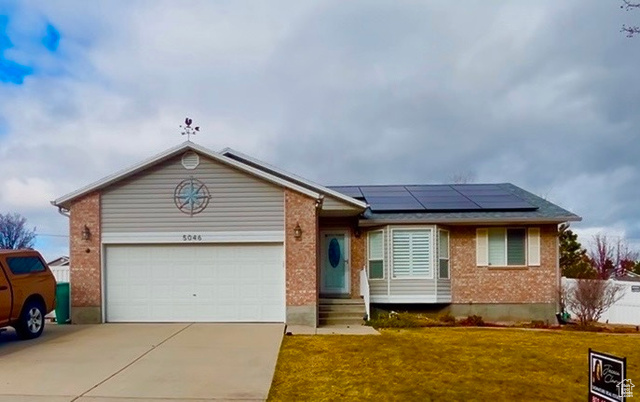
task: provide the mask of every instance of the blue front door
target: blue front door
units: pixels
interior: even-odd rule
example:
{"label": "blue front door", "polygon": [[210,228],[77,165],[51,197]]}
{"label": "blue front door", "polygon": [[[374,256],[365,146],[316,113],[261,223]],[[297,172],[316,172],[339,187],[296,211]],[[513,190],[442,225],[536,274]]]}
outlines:
{"label": "blue front door", "polygon": [[327,294],[349,294],[348,265],[349,267],[347,237],[345,233],[327,233],[322,233],[322,257],[321,262],[322,266],[321,277],[321,292]]}

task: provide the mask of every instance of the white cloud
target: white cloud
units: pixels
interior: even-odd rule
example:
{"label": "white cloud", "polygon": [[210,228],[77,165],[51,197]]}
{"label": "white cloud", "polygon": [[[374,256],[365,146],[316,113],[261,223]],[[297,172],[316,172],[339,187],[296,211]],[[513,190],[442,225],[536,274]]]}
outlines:
{"label": "white cloud", "polygon": [[49,201],[52,200],[55,193],[55,187],[52,183],[43,179],[30,177],[31,178],[11,178],[2,182],[2,202],[5,207],[11,210],[26,210],[50,207]]}

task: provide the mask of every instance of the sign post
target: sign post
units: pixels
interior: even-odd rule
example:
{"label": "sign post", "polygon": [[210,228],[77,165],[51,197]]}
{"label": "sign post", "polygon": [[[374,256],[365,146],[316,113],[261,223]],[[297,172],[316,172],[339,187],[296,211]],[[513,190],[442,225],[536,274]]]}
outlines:
{"label": "sign post", "polygon": [[629,379],[626,378],[626,358],[622,358],[595,351],[589,349],[589,402],[596,402],[604,401],[611,402],[625,402],[627,397],[632,396],[632,389],[634,386]]}

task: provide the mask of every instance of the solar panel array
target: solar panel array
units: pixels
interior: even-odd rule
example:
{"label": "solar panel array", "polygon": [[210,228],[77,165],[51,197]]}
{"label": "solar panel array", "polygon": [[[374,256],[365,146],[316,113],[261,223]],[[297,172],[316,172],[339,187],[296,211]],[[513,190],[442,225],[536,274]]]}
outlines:
{"label": "solar panel array", "polygon": [[391,211],[456,211],[535,210],[536,206],[532,205],[521,198],[496,184],[463,184],[459,185],[428,185],[394,186],[337,186],[331,188],[353,198],[365,199],[373,212]]}

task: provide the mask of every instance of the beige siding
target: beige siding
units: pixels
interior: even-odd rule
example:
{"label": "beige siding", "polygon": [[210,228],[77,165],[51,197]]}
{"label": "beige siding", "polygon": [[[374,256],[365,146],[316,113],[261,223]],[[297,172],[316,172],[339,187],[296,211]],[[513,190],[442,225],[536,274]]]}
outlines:
{"label": "beige siding", "polygon": [[438,302],[451,302],[451,279],[438,279],[437,286],[437,294]]}
{"label": "beige siding", "polygon": [[388,284],[386,279],[384,280],[370,280],[369,282],[370,294],[372,296],[387,295],[388,289]]}
{"label": "beige siding", "polygon": [[431,279],[392,279],[390,283],[390,295],[395,296],[420,296],[435,295],[435,280]]}
{"label": "beige siding", "polygon": [[327,211],[334,211],[338,210],[343,211],[348,211],[356,213],[361,211],[362,209],[356,207],[348,203],[338,199],[329,195],[326,195],[323,201],[322,210]]}
{"label": "beige siding", "polygon": [[[196,169],[188,170],[182,167],[180,155],[106,190],[101,196],[102,227],[103,233],[149,232],[175,232],[198,231],[205,232],[246,231],[284,231],[284,196],[283,189],[200,155],[200,163]],[[208,187],[211,197],[208,207],[198,215],[190,216],[179,211],[173,199],[176,186],[182,181],[191,177],[200,180]]]}

